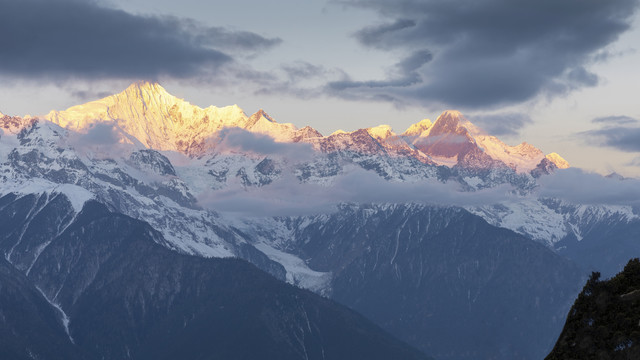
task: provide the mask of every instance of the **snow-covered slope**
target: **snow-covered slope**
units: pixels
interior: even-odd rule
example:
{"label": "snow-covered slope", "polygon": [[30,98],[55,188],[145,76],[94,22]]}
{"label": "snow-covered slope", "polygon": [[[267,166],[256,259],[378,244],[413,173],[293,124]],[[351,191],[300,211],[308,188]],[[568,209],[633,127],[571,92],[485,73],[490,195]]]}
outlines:
{"label": "snow-covered slope", "polygon": [[65,128],[81,132],[86,132],[97,124],[113,124],[135,138],[148,148],[159,150],[174,150],[193,155],[200,155],[213,145],[208,141],[224,128],[236,127],[271,136],[279,141],[295,141],[310,135],[309,129],[299,130],[291,124],[279,124],[261,110],[249,118],[241,108],[236,105],[219,108],[212,105],[204,109],[171,95],[157,83],[141,82],[133,84],[121,93],[81,105],[75,106],[63,111],[52,111],[44,118]]}
{"label": "snow-covered slope", "polygon": [[22,196],[30,194],[44,194],[52,197],[56,194],[64,193],[78,212],[86,200],[95,199],[107,205],[115,211],[146,221],[163,234],[166,241],[163,245],[180,252],[209,257],[242,257],[277,276],[284,278],[285,274],[284,268],[251,245],[213,211],[202,209],[197,203],[188,185],[178,176],[174,167],[165,156],[154,150],[140,149],[133,145],[124,145],[118,149],[108,146],[114,152],[107,158],[104,152],[95,152],[96,148],[86,149],[83,138],[74,132],[47,121],[37,121],[15,134],[6,134],[0,138],[0,177],[2,184],[0,195],[12,193]]}

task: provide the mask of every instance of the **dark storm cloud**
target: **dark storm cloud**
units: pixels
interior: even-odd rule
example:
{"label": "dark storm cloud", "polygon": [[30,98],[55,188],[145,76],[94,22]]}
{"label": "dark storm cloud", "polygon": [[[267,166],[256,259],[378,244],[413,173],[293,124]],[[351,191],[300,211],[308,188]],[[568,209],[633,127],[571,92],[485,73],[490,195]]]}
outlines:
{"label": "dark storm cloud", "polygon": [[[564,95],[573,90],[598,85],[598,76],[585,69],[610,44],[628,29],[638,5],[638,0],[602,1],[598,0],[406,0],[344,0],[335,2],[373,10],[389,21],[385,24],[368,27],[356,32],[355,37],[365,46],[406,54],[415,49],[428,49],[434,58],[418,70],[419,77],[395,76],[389,81],[377,81],[341,82],[330,87],[335,95],[354,95],[364,97],[385,96],[391,99],[404,98],[418,104],[443,103],[453,107],[479,108],[524,102],[540,95],[549,97]],[[399,79],[413,79],[417,81],[396,81]]]}
{"label": "dark storm cloud", "polygon": [[474,115],[469,117],[472,121],[472,122],[488,132],[489,134],[497,136],[504,135],[517,135],[524,126],[534,123],[531,117],[526,114],[520,113],[497,113],[495,114],[488,114]]}
{"label": "dark storm cloud", "polygon": [[193,21],[171,17],[143,16],[135,15],[119,10],[104,7],[93,1],[57,0],[0,0],[0,74],[16,77],[37,78],[137,78],[154,79],[160,76],[186,78],[215,73],[221,65],[233,63],[232,52],[236,50],[252,51],[267,48],[279,43],[280,39],[268,39],[249,32],[234,32],[218,27],[209,28],[199,25]]}
{"label": "dark storm cloud", "polygon": [[405,58],[396,65],[397,69],[405,73],[416,71],[424,65],[429,62],[433,59],[433,54],[428,50],[421,50],[413,53],[409,56]]}
{"label": "dark storm cloud", "polygon": [[348,75],[344,74],[341,80],[332,81],[327,84],[324,91],[329,94],[334,95],[353,100],[365,100],[391,102],[399,106],[404,105],[411,101],[407,101],[401,91],[388,91],[391,89],[400,89],[407,88],[421,83],[422,79],[419,70],[426,64],[432,61],[434,55],[428,50],[419,50],[413,52],[408,56],[402,59],[390,69],[388,78],[383,80],[355,81],[351,79]]}

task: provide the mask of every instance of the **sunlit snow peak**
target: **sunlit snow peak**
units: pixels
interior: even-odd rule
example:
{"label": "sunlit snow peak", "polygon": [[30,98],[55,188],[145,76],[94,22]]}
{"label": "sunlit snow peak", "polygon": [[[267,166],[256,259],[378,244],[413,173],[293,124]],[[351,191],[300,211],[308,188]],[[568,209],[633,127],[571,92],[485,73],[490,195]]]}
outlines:
{"label": "sunlit snow peak", "polygon": [[221,107],[210,106],[205,109],[169,94],[160,84],[147,82],[136,82],[120,93],[81,105],[75,106],[63,111],[51,111],[45,118],[63,127],[85,133],[95,123],[112,123],[138,140],[147,147],[159,150],[175,150],[190,154],[198,154],[206,150],[207,142],[206,140],[224,128],[236,127],[269,135],[280,141],[295,141],[298,129],[291,124],[279,124],[261,110],[249,118],[242,109],[236,105]]}
{"label": "sunlit snow peak", "polygon": [[558,154],[554,152],[550,153],[551,154],[546,155],[546,159],[547,159],[554,164],[560,169],[565,169],[570,167],[570,164],[563,158]]}

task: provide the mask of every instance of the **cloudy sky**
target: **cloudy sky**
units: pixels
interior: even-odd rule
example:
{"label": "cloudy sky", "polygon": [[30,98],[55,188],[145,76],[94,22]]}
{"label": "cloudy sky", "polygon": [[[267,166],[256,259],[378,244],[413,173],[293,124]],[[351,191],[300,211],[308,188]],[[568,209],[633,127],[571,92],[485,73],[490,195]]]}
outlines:
{"label": "cloudy sky", "polygon": [[351,130],[385,123],[399,132],[423,118],[435,119],[445,109],[460,109],[473,122],[512,144],[527,141],[547,152],[558,152],[574,166],[602,173],[618,172],[628,176],[640,176],[640,48],[639,0],[278,0],[274,1],[134,0],[0,0],[0,111],[10,115],[45,114],[123,90],[132,80],[158,80],[169,92],[201,106],[239,104],[248,114],[262,108],[280,122],[291,122],[299,126],[310,125],[327,134],[337,129]]}

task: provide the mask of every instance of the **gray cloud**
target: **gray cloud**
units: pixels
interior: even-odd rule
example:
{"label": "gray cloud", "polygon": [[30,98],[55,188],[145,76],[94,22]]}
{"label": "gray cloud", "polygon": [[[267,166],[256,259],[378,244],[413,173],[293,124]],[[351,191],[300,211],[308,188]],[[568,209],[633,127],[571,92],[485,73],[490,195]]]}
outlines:
{"label": "gray cloud", "polygon": [[397,106],[403,106],[412,100],[407,101],[401,92],[388,91],[390,89],[407,88],[422,83],[422,78],[419,71],[423,66],[433,60],[433,54],[428,50],[419,50],[413,52],[408,56],[402,59],[391,68],[388,78],[383,80],[355,81],[351,79],[348,75],[343,74],[342,79],[335,81],[331,81],[324,87],[324,92],[336,96],[353,100],[360,100],[381,101],[394,103]]}
{"label": "gray cloud", "polygon": [[433,54],[428,50],[420,50],[414,52],[410,55],[402,60],[396,65],[397,69],[404,73],[412,72],[418,70],[424,65],[433,60]]}
{"label": "gray cloud", "polygon": [[96,99],[100,99],[111,95],[113,94],[111,92],[103,91],[81,90],[72,90],[70,93],[72,96],[82,100],[87,101]]}
{"label": "gray cloud", "polygon": [[293,143],[277,142],[271,136],[251,132],[240,128],[226,128],[214,136],[214,139],[222,138],[222,141],[216,145],[216,151],[232,151],[246,153],[251,153],[281,157],[295,161],[302,161],[309,160],[314,156],[314,151],[311,145],[307,143]]}
{"label": "gray cloud", "polygon": [[[580,1],[576,0],[481,0],[472,2],[460,0],[439,1],[435,0],[341,0],[337,3],[374,10],[386,19],[391,19],[388,23],[364,28],[354,35],[365,46],[406,54],[415,49],[426,49],[433,55],[433,59],[419,69],[418,76],[392,77],[387,81],[340,82],[329,87],[333,95],[403,99],[423,105],[443,103],[453,107],[480,108],[523,102],[540,95],[552,97],[565,94],[576,89],[598,85],[598,76],[585,69],[604,49],[628,29],[638,5],[638,0],[601,1],[595,0]],[[412,54],[404,57],[407,62]]]}
{"label": "gray cloud", "polygon": [[592,121],[593,123],[610,124],[621,125],[634,124],[640,122],[636,119],[628,116],[621,115],[623,116],[610,116],[594,118]]}
{"label": "gray cloud", "polygon": [[251,32],[245,31],[231,31],[222,27],[201,28],[197,23],[192,23],[190,31],[196,35],[196,39],[198,43],[204,46],[209,46],[227,51],[250,51],[252,52],[264,50],[279,44],[283,41],[278,38],[267,38]]}
{"label": "gray cloud", "polygon": [[102,158],[127,157],[133,150],[145,148],[139,141],[119,128],[115,122],[105,122],[93,124],[85,133],[72,131],[68,131],[69,135],[62,140],[64,146],[68,145],[73,148],[80,154],[94,158]]}
{"label": "gray cloud", "polygon": [[587,173],[579,169],[573,168],[557,170],[551,175],[540,178],[540,186],[539,195],[545,197],[550,197],[562,199],[575,204],[594,204],[617,205],[640,206],[640,180],[634,179],[629,179],[621,180],[616,177],[605,177],[597,174]]}
{"label": "gray cloud", "polygon": [[435,180],[416,183],[400,183],[387,181],[373,172],[358,168],[337,177],[331,185],[300,183],[296,177],[284,177],[270,184],[257,188],[248,188],[238,185],[215,191],[208,191],[198,196],[199,203],[203,206],[221,212],[234,213],[245,216],[279,216],[316,214],[334,211],[337,204],[344,203],[416,203],[446,206],[478,205],[496,203],[506,199],[510,196],[507,187],[500,187],[472,192],[461,192],[458,183],[441,183]]}
{"label": "gray cloud", "polygon": [[[208,191],[197,196],[201,205],[217,211],[245,216],[279,216],[315,214],[335,211],[337,204],[344,203],[385,204],[412,203],[442,206],[480,206],[515,201],[523,201],[522,196],[516,195],[508,185],[471,192],[463,192],[455,182],[441,183],[432,179],[415,183],[385,181],[373,172],[357,169],[351,171],[337,177],[331,185],[322,185],[301,183],[294,177],[281,178],[270,184],[257,188],[247,188],[240,186],[230,186],[222,190]],[[640,180],[607,177],[572,168],[557,171],[550,175],[540,178],[537,191],[526,196],[533,200],[540,197],[550,197],[576,204],[640,206]]]}
{"label": "gray cloud", "polygon": [[495,113],[493,114],[482,114],[469,116],[473,123],[479,126],[490,134],[495,136],[508,135],[517,135],[521,129],[525,126],[533,123],[533,121],[529,115],[522,113]]}
{"label": "gray cloud", "polygon": [[636,157],[629,162],[628,165],[632,166],[636,166],[640,167],[640,156]]}
{"label": "gray cloud", "polygon": [[609,123],[613,125],[598,129],[581,132],[577,134],[578,138],[586,139],[587,143],[603,146],[606,146],[627,152],[640,152],[640,126],[637,125],[633,126],[634,122],[629,123],[624,117],[619,119],[597,121],[605,124]]}
{"label": "gray cloud", "polygon": [[282,65],[281,68],[285,73],[288,79],[292,82],[302,80],[319,77],[325,75],[330,72],[328,70],[321,66],[302,61],[298,61],[291,63]]}
{"label": "gray cloud", "polygon": [[115,123],[96,123],[91,126],[87,132],[81,136],[82,141],[89,145],[111,145],[115,144],[119,141],[119,137],[118,130]]}
{"label": "gray cloud", "polygon": [[393,46],[384,40],[391,34],[395,34],[399,32],[406,32],[417,25],[416,21],[408,19],[399,19],[392,23],[383,24],[367,27],[358,31],[355,35],[360,42],[368,46],[385,49]]}
{"label": "gray cloud", "polygon": [[229,54],[235,51],[256,51],[271,47],[279,43],[280,39],[268,39],[252,33],[231,31],[218,27],[204,27],[193,21],[171,17],[146,16],[134,15],[120,10],[104,7],[93,1],[67,0],[0,0],[0,73],[9,76],[38,79],[47,78],[130,78],[154,80],[161,76],[185,78],[217,73],[222,65],[233,63],[235,59]]}

